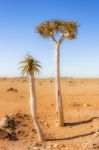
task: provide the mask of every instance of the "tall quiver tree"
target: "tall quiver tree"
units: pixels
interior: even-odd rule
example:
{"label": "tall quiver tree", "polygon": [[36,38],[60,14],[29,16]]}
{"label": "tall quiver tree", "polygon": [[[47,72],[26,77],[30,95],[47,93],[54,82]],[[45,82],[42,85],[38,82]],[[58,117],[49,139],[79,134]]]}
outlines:
{"label": "tall quiver tree", "polygon": [[27,74],[29,78],[30,95],[30,107],[31,113],[34,123],[38,136],[38,141],[43,141],[45,140],[44,135],[41,129],[37,119],[37,108],[36,101],[35,86],[35,81],[34,74],[39,73],[41,67],[39,62],[30,55],[26,55],[23,60],[24,61],[22,61],[19,63],[23,65],[20,67],[22,70],[22,74]]}
{"label": "tall quiver tree", "polygon": [[52,21],[47,21],[43,23],[38,26],[37,27],[37,32],[44,38],[51,38],[55,46],[56,52],[56,57],[55,55],[56,63],[56,70],[55,85],[56,89],[55,87],[56,95],[56,113],[58,126],[64,126],[64,118],[62,104],[62,98],[60,84],[60,47],[64,40],[68,39],[71,40],[75,39],[75,38],[77,34],[77,24],[75,22],[71,21],[72,22],[67,22],[60,20],[56,20]]}

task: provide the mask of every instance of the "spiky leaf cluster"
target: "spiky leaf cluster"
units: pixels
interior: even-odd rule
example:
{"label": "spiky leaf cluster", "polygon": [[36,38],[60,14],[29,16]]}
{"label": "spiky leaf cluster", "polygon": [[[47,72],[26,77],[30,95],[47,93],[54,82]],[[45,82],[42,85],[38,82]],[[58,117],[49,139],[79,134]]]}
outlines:
{"label": "spiky leaf cluster", "polygon": [[40,62],[35,59],[30,55],[28,55],[30,54],[26,55],[22,61],[19,63],[23,65],[20,67],[22,69],[22,73],[25,74],[32,74],[39,73],[41,66],[40,67]]}
{"label": "spiky leaf cluster", "polygon": [[68,22],[60,20],[55,20],[53,21],[47,21],[43,23],[38,26],[37,25],[37,29],[36,27],[38,33],[45,38],[48,38],[54,36],[59,33],[65,34],[66,33],[67,34],[68,32],[68,36],[66,38],[70,39],[74,39],[76,37],[77,33],[77,27],[78,27],[76,23],[72,21],[70,22]]}

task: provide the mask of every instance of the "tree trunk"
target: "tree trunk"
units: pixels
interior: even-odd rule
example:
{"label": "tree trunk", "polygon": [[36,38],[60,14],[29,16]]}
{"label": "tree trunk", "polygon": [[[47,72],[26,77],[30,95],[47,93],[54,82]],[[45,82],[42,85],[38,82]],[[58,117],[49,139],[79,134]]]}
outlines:
{"label": "tree trunk", "polygon": [[41,142],[45,140],[44,135],[37,120],[37,110],[36,101],[35,88],[35,82],[34,75],[33,77],[31,73],[29,76],[30,90],[30,108],[32,116],[34,123],[38,136],[38,140]]}
{"label": "tree trunk", "polygon": [[58,126],[62,127],[63,125],[64,127],[64,117],[62,105],[62,98],[60,84],[60,45],[58,42],[56,45],[56,75],[55,79],[56,93],[56,114]]}

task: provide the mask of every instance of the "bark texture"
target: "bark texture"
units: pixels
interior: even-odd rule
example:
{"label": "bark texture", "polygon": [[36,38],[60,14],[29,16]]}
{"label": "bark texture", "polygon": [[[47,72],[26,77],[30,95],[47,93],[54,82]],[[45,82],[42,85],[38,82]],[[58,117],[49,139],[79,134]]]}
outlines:
{"label": "bark texture", "polygon": [[30,108],[33,120],[35,126],[38,136],[38,141],[43,142],[41,141],[45,141],[44,135],[41,129],[37,119],[37,106],[36,101],[35,86],[35,80],[32,74],[29,74],[29,78],[30,88]]}
{"label": "bark texture", "polygon": [[63,125],[64,127],[64,117],[62,103],[61,86],[60,88],[60,43],[57,43],[56,46],[56,75],[55,79],[56,93],[56,106],[57,120],[58,126],[62,127]]}

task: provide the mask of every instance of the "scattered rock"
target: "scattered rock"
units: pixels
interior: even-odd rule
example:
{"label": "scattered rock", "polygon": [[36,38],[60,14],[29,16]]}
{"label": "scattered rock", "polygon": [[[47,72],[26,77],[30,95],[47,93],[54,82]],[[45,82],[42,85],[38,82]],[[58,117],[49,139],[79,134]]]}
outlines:
{"label": "scattered rock", "polygon": [[92,146],[93,148],[94,149],[99,150],[99,144],[95,143],[94,142]]}
{"label": "scattered rock", "polygon": [[0,139],[3,139],[7,137],[8,135],[8,134],[4,129],[0,129]]}
{"label": "scattered rock", "polygon": [[51,150],[52,145],[48,144],[50,145],[46,145],[46,148],[50,150]]}
{"label": "scattered rock", "polygon": [[83,104],[84,107],[90,107],[92,105],[88,104]]}
{"label": "scattered rock", "polygon": [[93,126],[93,128],[92,128],[94,132],[99,132],[99,127],[97,126]]}
{"label": "scattered rock", "polygon": [[17,129],[16,128],[15,118],[12,116],[7,116],[8,127],[7,125],[7,127],[12,129],[13,130]]}
{"label": "scattered rock", "polygon": [[[28,132],[27,134],[27,131],[29,128],[26,130],[24,130],[28,127],[26,122],[25,124],[26,119],[27,120],[29,121],[29,116],[26,114],[17,113],[16,115],[12,115],[6,116],[2,118],[1,117],[0,124],[0,129],[1,127],[0,132],[0,138],[9,138],[7,139],[15,141],[21,138],[22,136],[22,138],[26,136],[27,136]],[[24,129],[23,127],[24,125]]]}
{"label": "scattered rock", "polygon": [[8,134],[7,138],[10,140],[14,141],[18,140],[17,136],[15,132],[10,133],[12,134]]}
{"label": "scattered rock", "polygon": [[95,137],[99,137],[99,131],[96,131],[94,135]]}
{"label": "scattered rock", "polygon": [[60,145],[56,143],[56,144],[53,145],[54,148],[59,148],[60,146]]}
{"label": "scattered rock", "polygon": [[12,92],[18,92],[18,90],[12,87],[6,90],[9,92],[11,91]]}
{"label": "scattered rock", "polygon": [[42,143],[38,142],[36,142],[34,146],[40,146],[38,147],[42,146]]}
{"label": "scattered rock", "polygon": [[0,119],[0,128],[4,128],[8,126],[8,121],[7,117],[3,117],[1,118]]}
{"label": "scattered rock", "polygon": [[18,90],[17,89],[13,89],[13,92],[18,92]]}

